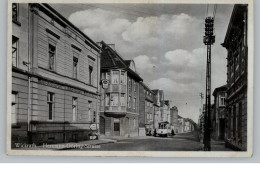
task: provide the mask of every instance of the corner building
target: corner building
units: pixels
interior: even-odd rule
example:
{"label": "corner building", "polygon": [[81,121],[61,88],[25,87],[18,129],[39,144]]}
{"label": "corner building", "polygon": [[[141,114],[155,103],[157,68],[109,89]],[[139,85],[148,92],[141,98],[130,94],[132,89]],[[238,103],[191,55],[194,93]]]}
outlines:
{"label": "corner building", "polygon": [[[109,45],[102,41],[100,45],[102,49],[101,60],[101,82],[103,85],[101,91],[101,101],[100,124],[100,134],[110,136],[118,136],[129,137],[138,135],[139,103],[139,82],[144,80],[136,73],[135,64],[133,60],[124,60],[113,47],[112,45]],[[108,82],[107,87],[105,87],[104,82]]]}
{"label": "corner building", "polygon": [[234,7],[229,24],[223,45],[227,50],[227,78],[226,105],[227,115],[226,122],[225,139],[226,145],[234,149],[246,151],[247,149],[247,98],[248,74],[247,70],[248,62],[248,37],[247,39],[248,31],[248,5],[236,4]]}
{"label": "corner building", "polygon": [[72,24],[48,4],[21,4],[13,3],[12,6],[12,63],[12,143],[16,142],[37,143],[35,144],[48,143],[71,142],[76,142],[89,139],[89,134],[97,130],[99,125],[99,106],[100,108],[99,85],[100,49],[98,45],[76,27]]}

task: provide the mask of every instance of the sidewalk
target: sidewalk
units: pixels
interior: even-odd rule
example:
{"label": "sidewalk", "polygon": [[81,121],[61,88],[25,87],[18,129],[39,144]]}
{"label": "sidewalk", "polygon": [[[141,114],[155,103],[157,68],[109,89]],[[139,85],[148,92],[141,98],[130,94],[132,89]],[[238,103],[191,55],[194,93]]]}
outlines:
{"label": "sidewalk", "polygon": [[[225,151],[223,152],[230,151],[235,151],[229,148],[225,147],[225,142],[223,141],[216,141],[211,139],[211,151]],[[203,150],[203,140],[200,141],[201,145],[201,150]]]}
{"label": "sidewalk", "polygon": [[211,140],[211,151],[234,151],[232,149],[225,147],[225,142],[223,141],[219,141]]}

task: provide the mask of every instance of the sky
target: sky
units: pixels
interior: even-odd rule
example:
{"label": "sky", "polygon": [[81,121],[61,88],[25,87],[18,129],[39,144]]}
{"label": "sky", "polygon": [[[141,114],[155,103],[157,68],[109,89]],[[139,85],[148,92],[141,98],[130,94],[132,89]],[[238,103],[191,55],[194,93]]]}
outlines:
{"label": "sky", "polygon": [[[212,16],[213,10],[213,5],[199,4],[49,4],[54,8],[82,31],[96,42],[104,41],[108,44],[115,44],[116,51],[126,60],[130,59],[135,61],[138,74],[143,78],[144,82],[152,89],[160,89],[164,91],[164,96],[166,100],[170,100],[172,106],[177,106],[181,116],[198,122],[201,105],[200,92],[205,95],[206,61],[206,47],[203,43],[204,27],[204,20],[206,16]],[[218,4],[215,17],[215,29],[216,41],[212,48],[212,93],[215,88],[226,84],[226,49],[221,46],[224,40],[230,18],[233,8],[233,4]],[[206,101],[204,97],[203,103]]]}

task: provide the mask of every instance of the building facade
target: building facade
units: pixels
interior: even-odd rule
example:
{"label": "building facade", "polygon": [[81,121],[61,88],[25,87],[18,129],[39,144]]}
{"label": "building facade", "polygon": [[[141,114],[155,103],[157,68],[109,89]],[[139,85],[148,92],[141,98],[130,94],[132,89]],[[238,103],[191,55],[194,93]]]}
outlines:
{"label": "building facade", "polygon": [[142,82],[141,81],[139,88],[140,95],[139,98],[140,98],[139,103],[139,136],[149,135],[153,135],[152,134],[154,130],[154,120],[155,116],[154,97],[154,92],[146,85]]}
{"label": "building facade", "polygon": [[170,108],[170,122],[171,126],[175,127],[174,128],[174,132],[176,133],[179,133],[179,127],[180,125],[178,119],[178,109],[175,105],[174,107]]}
{"label": "building facade", "polygon": [[226,129],[226,137],[225,141],[227,146],[240,150],[247,150],[247,78],[248,46],[247,42],[248,24],[248,5],[236,4],[234,7],[229,24],[223,45],[227,50],[227,92],[226,103],[227,114]]}
{"label": "building facade", "polygon": [[216,88],[213,93],[214,99],[214,118],[213,127],[213,135],[215,138],[215,140],[224,140],[225,134],[225,129],[226,123],[225,125],[226,119],[226,85],[223,85],[223,86]]}
{"label": "building facade", "polygon": [[[100,124],[100,135],[117,136],[125,136],[123,137],[138,136],[139,108],[139,93],[139,82],[144,80],[136,73],[135,65],[133,60],[125,60],[116,52],[114,48],[103,41],[99,43],[102,49],[101,58],[101,80],[103,87],[101,90],[101,101]],[[107,87],[104,86],[106,81]]]}
{"label": "building facade", "polygon": [[12,142],[47,143],[52,143],[76,141],[89,139],[90,133],[97,130],[99,122],[99,80],[100,50],[99,46],[62,16],[48,4],[18,4],[14,3],[12,6],[13,19],[12,30]]}
{"label": "building facade", "polygon": [[156,130],[159,126],[159,122],[162,121],[163,121],[163,113],[164,99],[164,95],[163,90],[161,90],[155,89],[157,90],[152,90],[154,94],[154,127]]}

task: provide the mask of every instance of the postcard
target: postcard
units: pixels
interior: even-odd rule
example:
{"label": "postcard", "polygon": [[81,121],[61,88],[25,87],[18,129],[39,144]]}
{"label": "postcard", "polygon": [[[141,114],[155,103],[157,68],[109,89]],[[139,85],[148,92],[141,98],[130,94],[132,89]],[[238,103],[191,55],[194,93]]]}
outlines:
{"label": "postcard", "polygon": [[66,0],[44,1],[8,0],[7,106],[7,155],[98,156],[146,157],[251,157],[253,153],[253,65],[254,37],[253,0],[195,0],[115,1]]}

